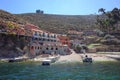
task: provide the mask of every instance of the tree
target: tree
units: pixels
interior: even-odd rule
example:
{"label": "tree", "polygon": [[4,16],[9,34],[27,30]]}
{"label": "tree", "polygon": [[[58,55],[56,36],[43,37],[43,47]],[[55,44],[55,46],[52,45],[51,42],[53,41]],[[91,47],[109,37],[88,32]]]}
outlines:
{"label": "tree", "polygon": [[111,11],[105,12],[105,9],[101,8],[97,11],[102,13],[102,14],[97,16],[97,25],[99,26],[102,31],[109,33],[110,31],[114,31],[118,28],[116,28],[116,23],[117,25],[119,21],[120,23],[120,9],[116,8],[115,8]]}
{"label": "tree", "polygon": [[36,10],[36,14],[37,13],[43,14],[45,12],[41,10]]}
{"label": "tree", "polygon": [[105,14],[105,9],[104,8],[100,8],[98,11],[99,12],[103,12],[101,13]]}
{"label": "tree", "polygon": [[81,52],[82,47],[79,45],[78,44],[75,48],[75,50],[77,53]]}

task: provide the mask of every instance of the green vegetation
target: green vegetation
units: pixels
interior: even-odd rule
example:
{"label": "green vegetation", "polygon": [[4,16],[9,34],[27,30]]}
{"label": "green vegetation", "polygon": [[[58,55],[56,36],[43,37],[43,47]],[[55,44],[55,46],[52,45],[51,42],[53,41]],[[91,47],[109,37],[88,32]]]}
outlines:
{"label": "green vegetation", "polygon": [[0,11],[0,20],[5,21],[9,21],[14,22],[18,24],[22,24],[23,25],[27,23],[31,23],[40,27],[41,29],[56,33],[60,33],[63,34],[68,32],[68,30],[73,30],[80,31],[86,29],[94,29],[95,27],[96,19],[96,15],[75,15],[77,16],[69,15],[59,15],[43,14],[38,14],[40,10],[36,10],[37,13],[33,13],[19,14],[11,14],[8,12],[1,10]]}
{"label": "green vegetation", "polygon": [[120,20],[120,9],[116,8],[115,8],[111,11],[109,11],[105,12],[105,9],[101,8],[100,7],[99,12],[103,13],[102,14],[97,16],[97,24],[101,30],[107,33],[114,32],[120,30],[119,24]]}
{"label": "green vegetation", "polygon": [[[120,9],[116,8],[115,8],[111,11],[107,11],[106,13],[105,9],[101,8],[102,9],[98,9],[100,10],[98,11],[102,13],[99,15],[74,15],[76,16],[70,15],[57,15],[47,14],[43,14],[43,12],[40,10],[36,10],[36,13],[17,14],[11,14],[5,11],[1,10],[0,11],[0,20],[9,21],[10,21],[20,24],[24,24],[28,23],[28,22],[38,26],[42,29],[45,30],[56,33],[60,33],[63,34],[68,32],[68,30],[72,30],[81,31],[85,29],[97,29],[95,28],[99,29],[104,32],[111,32],[120,30],[119,26],[120,20]],[[41,13],[42,12],[42,14],[38,14],[39,13]]]}
{"label": "green vegetation", "polygon": [[96,16],[97,15],[78,15],[74,16],[70,15],[58,15],[44,14],[28,13],[26,14],[22,14],[16,15],[31,23],[39,26],[41,29],[56,33],[67,33],[68,30],[73,30],[80,31],[86,29],[93,29],[95,28]]}
{"label": "green vegetation", "polygon": [[24,24],[28,22],[19,17],[8,12],[1,10],[0,11],[0,20],[5,21],[10,21],[20,24]]}
{"label": "green vegetation", "polygon": [[[101,8],[99,11],[103,13],[99,15],[75,15],[77,16],[69,15],[58,15],[44,14],[39,10],[36,11],[36,13],[18,14],[11,14],[5,11],[1,10],[0,11],[0,31],[7,34],[1,34],[0,37],[1,42],[0,45],[1,51],[2,51],[0,56],[4,56],[8,55],[8,57],[18,56],[20,54],[15,55],[14,53],[19,53],[23,55],[23,52],[20,52],[20,50],[26,51],[24,49],[29,42],[29,40],[26,40],[25,37],[21,36],[20,35],[25,35],[27,36],[32,34],[31,31],[31,29],[25,28],[28,26],[24,26],[28,23],[31,23],[38,26],[42,29],[50,32],[63,34],[67,34],[69,30],[82,31],[86,29],[89,30],[95,30],[96,28],[96,31],[99,36],[95,35],[96,36],[88,36],[82,35],[83,38],[84,36],[83,43],[87,44],[82,46],[80,45],[73,46],[75,51],[77,52],[81,52],[81,49],[85,49],[86,50],[89,48],[99,48],[96,50],[101,51],[120,51],[119,46],[120,48],[120,38],[119,33],[117,37],[115,36],[116,34],[113,36],[109,35],[105,35],[104,32],[108,33],[117,31],[118,33],[120,30],[120,9],[116,8],[115,7],[112,11],[106,12],[105,13],[105,9]],[[19,36],[15,36],[14,34],[18,34]],[[8,37],[8,34],[11,34],[9,36],[11,37]],[[7,52],[4,51],[9,51],[9,53]],[[96,22],[97,24],[97,25],[95,24]],[[19,37],[20,39],[17,38]],[[78,38],[77,36],[76,38]],[[4,36],[6,37],[3,37]],[[1,48],[2,47],[4,48]],[[13,50],[15,51],[12,51]],[[4,54],[5,53],[7,54]]]}
{"label": "green vegetation", "polygon": [[94,48],[102,45],[99,43],[97,44],[90,44],[86,47],[90,48]]}

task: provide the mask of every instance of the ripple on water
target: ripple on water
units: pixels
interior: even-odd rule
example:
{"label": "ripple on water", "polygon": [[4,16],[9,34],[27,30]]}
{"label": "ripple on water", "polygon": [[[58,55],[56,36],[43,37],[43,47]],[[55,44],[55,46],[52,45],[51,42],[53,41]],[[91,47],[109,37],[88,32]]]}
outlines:
{"label": "ripple on water", "polygon": [[6,63],[2,63],[0,66],[0,80],[120,80],[120,62],[108,62],[104,63],[100,62],[98,63],[87,64],[79,63],[68,63],[64,64],[66,63],[60,64],[54,64],[50,66],[42,66],[38,63],[11,63],[13,64]]}

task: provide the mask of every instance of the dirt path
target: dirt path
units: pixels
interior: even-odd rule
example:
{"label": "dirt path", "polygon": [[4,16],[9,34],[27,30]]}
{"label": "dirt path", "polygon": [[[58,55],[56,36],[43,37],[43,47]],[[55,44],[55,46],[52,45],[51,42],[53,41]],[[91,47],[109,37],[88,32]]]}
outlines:
{"label": "dirt path", "polygon": [[72,54],[68,55],[60,56],[60,59],[56,62],[81,62],[82,60],[81,56],[79,55],[81,54],[77,54],[72,50],[71,49]]}

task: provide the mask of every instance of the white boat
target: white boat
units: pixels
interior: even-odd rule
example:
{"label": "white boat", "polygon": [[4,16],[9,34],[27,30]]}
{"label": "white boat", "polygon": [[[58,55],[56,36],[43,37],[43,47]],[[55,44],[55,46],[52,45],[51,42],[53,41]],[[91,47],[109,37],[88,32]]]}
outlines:
{"label": "white boat", "polygon": [[55,63],[59,58],[59,56],[54,56],[56,57],[49,57],[43,60],[42,61],[42,65],[50,65],[51,63]]}
{"label": "white boat", "polygon": [[51,64],[51,60],[47,59],[42,61],[42,65],[50,65]]}

